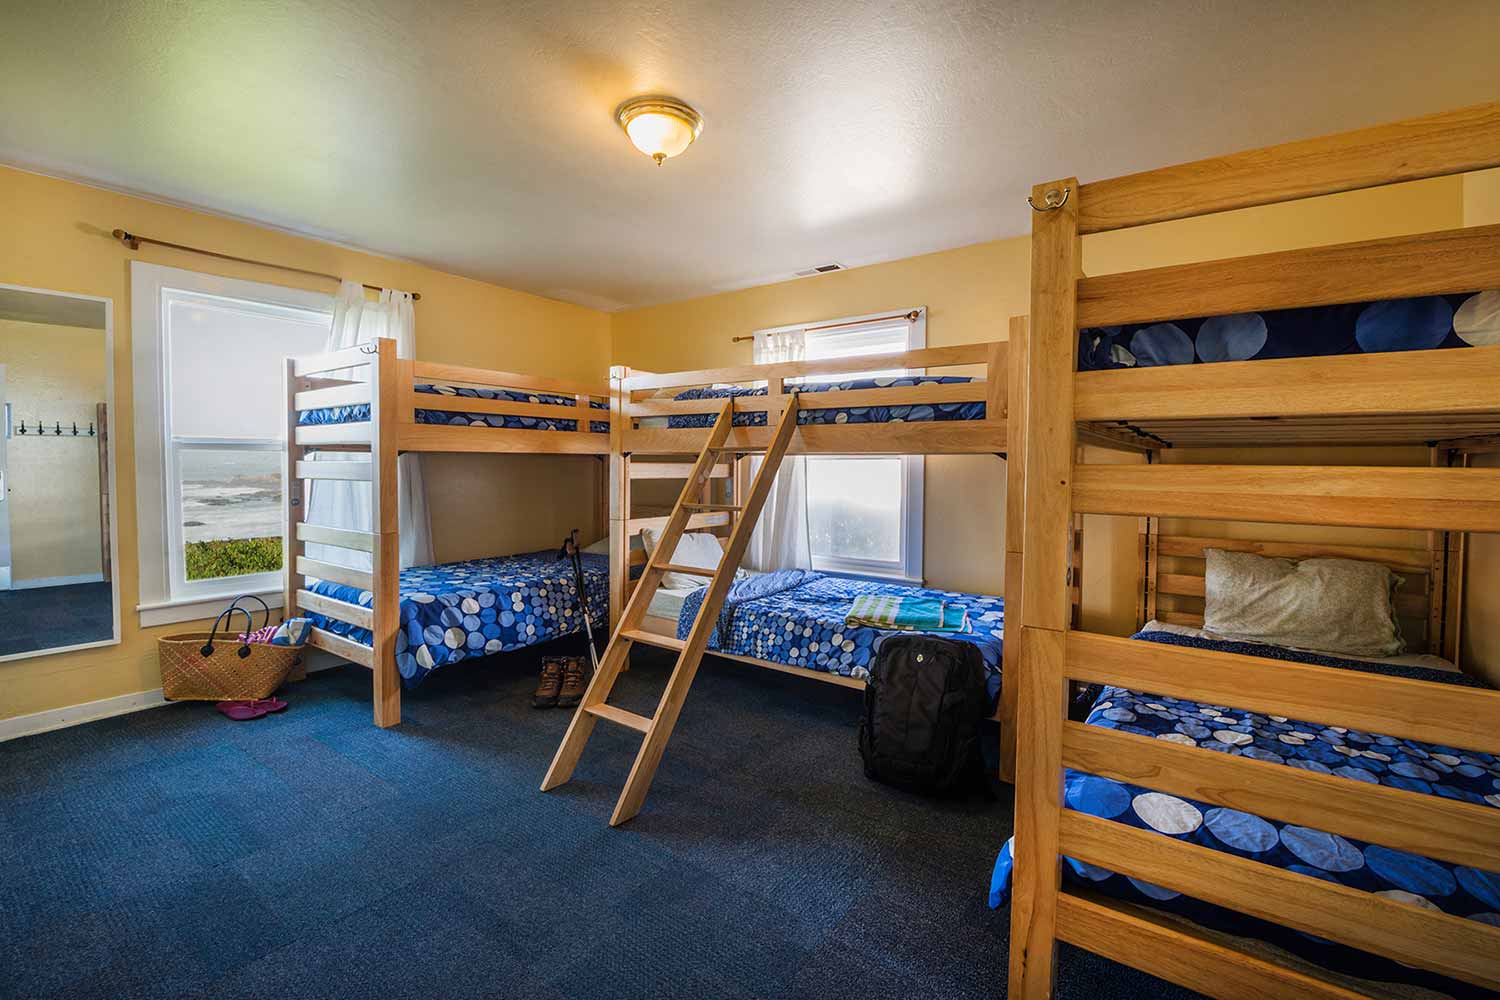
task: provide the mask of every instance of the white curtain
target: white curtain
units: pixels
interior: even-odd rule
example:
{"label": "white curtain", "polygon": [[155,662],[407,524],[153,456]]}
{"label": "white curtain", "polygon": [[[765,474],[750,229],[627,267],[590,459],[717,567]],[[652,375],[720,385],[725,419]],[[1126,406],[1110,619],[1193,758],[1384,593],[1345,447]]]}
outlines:
{"label": "white curtain", "polygon": [[[338,293],[327,351],[336,351],[385,337],[395,340],[398,357],[412,358],[415,345],[415,323],[413,303],[410,293],[382,289],[378,302],[367,301],[362,284],[345,279]],[[430,519],[426,501],[419,454],[404,454],[397,461],[399,505],[400,567],[405,568],[434,563]],[[335,480],[312,480],[309,485],[305,520],[315,524],[364,530],[374,528],[370,483]],[[306,547],[308,557],[326,562],[366,569],[372,567],[370,554],[334,546],[309,543]],[[357,460],[363,457],[356,454],[321,452],[316,454],[319,461]],[[369,379],[369,368],[329,373],[330,377]]]}
{"label": "white curtain", "polygon": [[[799,568],[810,569],[812,565],[809,530],[806,459],[801,456],[788,456],[783,462],[748,546],[745,562],[749,568],[762,571]],[[805,333],[798,331],[755,334],[753,359],[755,363],[789,362],[804,360],[806,340]]]}

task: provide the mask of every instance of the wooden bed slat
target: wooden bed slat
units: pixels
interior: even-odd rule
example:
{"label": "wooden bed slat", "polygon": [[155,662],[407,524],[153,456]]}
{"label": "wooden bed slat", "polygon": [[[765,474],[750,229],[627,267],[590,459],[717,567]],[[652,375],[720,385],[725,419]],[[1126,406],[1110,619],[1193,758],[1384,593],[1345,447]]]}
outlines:
{"label": "wooden bed slat", "polygon": [[296,594],[296,603],[301,608],[328,616],[358,627],[369,629],[373,627],[373,610],[369,608],[325,596],[300,588]]}
{"label": "wooden bed slat", "polygon": [[[1500,381],[1500,347],[1467,348],[1164,366],[1078,373],[1075,378],[1075,417],[1081,421],[1124,420],[1140,423],[1156,420],[1205,420],[1247,417],[1364,417],[1500,413],[1494,386]],[[1264,429],[1264,438],[1277,440],[1276,419]]]}
{"label": "wooden bed slat", "polygon": [[1063,765],[1091,774],[1253,814],[1488,871],[1500,870],[1500,809],[1392,787],[1306,771],[1271,762],[1233,756],[1125,732],[1072,722],[1064,723]]}
{"label": "wooden bed slat", "polygon": [[1374,127],[1223,156],[1082,185],[1076,192],[1079,231],[1086,233],[1099,232],[1406,181],[1485,169],[1500,165],[1500,104],[1490,103]]}
{"label": "wooden bed slat", "polygon": [[309,638],[309,644],[327,651],[344,659],[373,670],[373,652],[371,648],[344,638],[326,630],[314,627]]}
{"label": "wooden bed slat", "polygon": [[364,552],[374,552],[374,536],[371,532],[318,525],[300,521],[296,526],[296,536],[300,541],[326,544]]}
{"label": "wooden bed slat", "polygon": [[1069,809],[1061,812],[1060,848],[1066,856],[1295,929],[1321,936],[1411,965],[1493,989],[1500,988],[1500,928],[1422,908],[1133,827]]}
{"label": "wooden bed slat", "polygon": [[1167,645],[1084,632],[1071,632],[1066,639],[1066,672],[1073,679],[1285,717],[1472,750],[1500,753],[1500,692],[1391,677],[1196,648]]}
{"label": "wooden bed slat", "polygon": [[300,460],[295,463],[295,474],[297,479],[311,479],[357,481],[370,481],[372,476],[372,464],[369,460],[333,461]]}
{"label": "wooden bed slat", "polygon": [[[730,523],[730,515],[724,512],[694,514],[688,518],[686,530],[725,526]],[[664,530],[670,515],[632,518],[625,521],[627,535],[633,535],[647,528],[659,531]]]}
{"label": "wooden bed slat", "polygon": [[655,374],[638,374],[623,379],[622,388],[627,392],[668,388],[688,388],[720,383],[733,383],[849,373],[852,363],[857,371],[866,368],[876,356],[880,369],[902,369],[987,364],[990,345],[981,343],[943,347],[924,348],[875,356],[849,357],[797,362],[745,365],[713,369]]}
{"label": "wooden bed slat", "polygon": [[[401,451],[472,453],[565,454],[608,454],[610,437],[605,433],[590,433],[464,425],[419,424],[403,420],[397,426],[397,448]],[[565,410],[571,419],[572,411],[565,408],[554,408]]]}
{"label": "wooden bed slat", "polygon": [[373,578],[371,572],[332,564],[316,560],[300,555],[296,561],[296,572],[303,576],[359,588],[363,591],[373,591]]}
{"label": "wooden bed slat", "polygon": [[331,371],[369,366],[374,363],[375,353],[360,347],[349,347],[341,350],[314,355],[291,358],[293,374],[298,377],[303,377]]}
{"label": "wooden bed slat", "polygon": [[1118,273],[1079,280],[1078,324],[1085,328],[1408,297],[1480,291],[1500,285],[1500,224]]}
{"label": "wooden bed slat", "polygon": [[1364,1000],[1366,994],[1233,948],[1171,924],[1145,909],[1113,900],[1096,900],[1064,892],[1057,903],[1057,938],[1210,996],[1233,997],[1277,997],[1286,1000]]}
{"label": "wooden bed slat", "polygon": [[[902,422],[871,424],[802,424],[787,454],[993,454],[1007,451],[1006,423],[986,420],[960,420],[954,421]],[[623,431],[623,447],[630,453],[651,455],[682,455],[696,453],[704,439],[704,429],[628,428]],[[773,427],[742,427],[733,427],[726,449],[763,450],[769,442]]]}
{"label": "wooden bed slat", "polygon": [[297,392],[294,397],[294,408],[299,411],[341,406],[368,404],[371,399],[371,388],[368,383],[360,382]]}
{"label": "wooden bed slat", "polygon": [[1247,466],[1158,464],[1135,466],[1078,465],[1073,471],[1073,508],[1084,513],[1277,523],[1500,532],[1500,469],[1455,469],[1412,467]]}
{"label": "wooden bed slat", "polygon": [[371,426],[369,421],[323,425],[300,425],[295,430],[295,444],[304,447],[315,447],[325,445],[360,446],[369,448],[371,441]]}

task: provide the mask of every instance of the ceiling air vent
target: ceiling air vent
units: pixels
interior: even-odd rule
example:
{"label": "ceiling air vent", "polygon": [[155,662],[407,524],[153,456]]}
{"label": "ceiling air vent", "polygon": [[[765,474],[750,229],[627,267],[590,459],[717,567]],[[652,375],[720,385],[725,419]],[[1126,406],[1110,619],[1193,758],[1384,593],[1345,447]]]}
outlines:
{"label": "ceiling air vent", "polygon": [[837,263],[830,263],[794,272],[796,277],[803,277],[832,272],[846,269],[844,265]]}

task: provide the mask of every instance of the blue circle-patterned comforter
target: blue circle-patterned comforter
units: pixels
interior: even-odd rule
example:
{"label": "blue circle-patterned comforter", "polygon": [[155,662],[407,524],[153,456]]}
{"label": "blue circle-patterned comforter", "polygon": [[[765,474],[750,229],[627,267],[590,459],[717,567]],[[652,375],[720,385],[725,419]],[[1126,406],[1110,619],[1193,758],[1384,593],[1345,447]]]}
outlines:
{"label": "blue circle-patterned comforter", "polygon": [[[1066,807],[1394,900],[1500,926],[1500,874],[1469,868],[1068,769],[1064,789]],[[1107,687],[1094,703],[1087,724],[1365,782],[1500,808],[1500,762],[1495,755],[1237,709]],[[1262,939],[1344,974],[1434,988],[1459,996],[1485,996],[1484,991],[1188,897],[1072,859],[1065,859],[1062,872],[1067,883],[1170,911],[1225,932]],[[1391,667],[1260,645],[1219,641],[1158,632],[1142,632],[1135,639],[1343,668],[1441,683],[1476,684],[1464,675],[1411,667]],[[1004,903],[1014,862],[1008,841],[997,860],[991,885],[990,906]]]}
{"label": "blue circle-patterned comforter", "polygon": [[[810,570],[785,570],[751,576],[732,585],[709,643],[711,650],[753,657],[777,663],[866,679],[880,639],[893,632],[844,624],[855,596],[865,594],[937,597],[968,612],[971,632],[940,634],[978,646],[984,658],[990,698],[998,698],[1004,619],[1004,598],[903,586],[889,583],[830,576]],[[687,638],[707,590],[705,586],[687,596],[679,614],[678,637]]]}
{"label": "blue circle-patterned comforter", "polygon": [[[484,426],[498,428],[561,431],[576,431],[578,420],[523,415],[468,413],[454,411],[420,408],[415,410],[414,421],[418,424]],[[529,393],[512,390],[479,388],[433,384],[416,384],[413,389],[416,393],[479,399],[572,406],[577,402],[573,397],[544,393]],[[370,403],[360,403],[300,411],[298,425],[325,425],[366,422],[370,419]],[[608,434],[609,424],[603,421],[590,421],[590,432]],[[590,408],[607,410],[608,404],[598,400],[590,400]]]}
{"label": "blue circle-patterned comforter", "polygon": [[1079,371],[1203,363],[1500,345],[1500,289],[1443,296],[1429,296],[1317,307],[1254,312],[1156,323],[1089,328],[1079,331]]}
{"label": "blue circle-patterned comforter", "polygon": [[[433,669],[462,660],[512,650],[583,631],[585,623],[570,560],[558,559],[556,550],[409,568],[400,573],[400,627],[396,647],[397,667],[406,687],[416,687]],[[608,626],[608,556],[586,554],[582,555],[588,614],[596,628]],[[367,607],[372,605],[372,593],[329,581],[314,581],[308,588],[314,593]],[[371,631],[310,612],[315,625],[365,645],[371,645]]]}
{"label": "blue circle-patterned comforter", "polygon": [[[958,376],[888,376],[847,379],[834,382],[802,383],[795,386],[797,391],[808,398],[802,400],[798,416],[798,424],[824,424],[906,422],[920,422],[986,419],[986,405],[983,401],[817,409],[816,392],[941,384],[960,384],[973,382],[973,378]],[[720,399],[744,396],[766,396],[767,387],[716,386],[684,390],[675,396],[677,400]],[[717,413],[672,415],[668,420],[668,428],[711,428]],[[732,426],[766,426],[766,411],[736,412]]]}

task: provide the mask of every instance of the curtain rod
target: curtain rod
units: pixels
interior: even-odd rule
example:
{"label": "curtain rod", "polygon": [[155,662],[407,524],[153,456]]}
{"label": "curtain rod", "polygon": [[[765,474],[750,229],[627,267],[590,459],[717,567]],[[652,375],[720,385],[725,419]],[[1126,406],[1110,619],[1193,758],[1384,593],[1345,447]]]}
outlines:
{"label": "curtain rod", "polygon": [[[197,254],[234,262],[249,264],[338,281],[342,281],[341,276],[312,270],[231,255],[195,247],[142,236],[117,228],[112,231],[112,236],[131,250],[138,250],[140,245],[144,243]],[[383,290],[381,286],[362,283],[365,288],[379,291]],[[421,294],[412,291],[411,296],[414,301],[421,299]]]}
{"label": "curtain rod", "polygon": [[[920,310],[912,310],[903,314],[895,314],[860,320],[806,327],[802,328],[803,332],[812,332],[891,321],[892,320],[903,319],[909,322],[915,322],[920,316]],[[731,341],[735,343],[754,339],[754,335],[732,336]]]}

